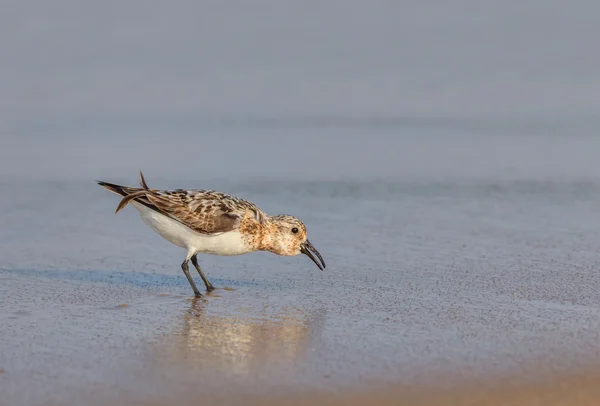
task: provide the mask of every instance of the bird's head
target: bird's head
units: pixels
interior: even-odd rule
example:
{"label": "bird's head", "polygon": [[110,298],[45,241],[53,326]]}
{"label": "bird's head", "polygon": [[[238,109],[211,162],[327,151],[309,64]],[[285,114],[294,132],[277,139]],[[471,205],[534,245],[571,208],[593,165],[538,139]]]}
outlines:
{"label": "bird's head", "polygon": [[284,256],[294,256],[300,254],[306,254],[322,271],[326,266],[324,260],[320,254],[307,238],[307,233],[306,228],[303,222],[297,218],[289,215],[278,215],[269,217],[263,234],[262,249]]}

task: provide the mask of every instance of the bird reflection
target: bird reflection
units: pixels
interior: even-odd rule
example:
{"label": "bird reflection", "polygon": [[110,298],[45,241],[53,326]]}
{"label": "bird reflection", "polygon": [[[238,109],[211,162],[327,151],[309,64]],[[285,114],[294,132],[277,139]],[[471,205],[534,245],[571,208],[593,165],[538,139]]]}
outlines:
{"label": "bird reflection", "polygon": [[209,368],[236,375],[251,375],[266,367],[288,368],[301,362],[310,344],[321,331],[323,322],[320,312],[309,314],[296,308],[285,308],[273,311],[267,306],[258,311],[254,308],[246,310],[238,308],[232,311],[232,306],[226,306],[228,312],[223,314],[223,307],[218,305],[214,311],[210,303],[211,299],[198,298],[193,300],[183,319],[182,328],[170,336],[170,345],[163,347],[163,351],[167,351],[172,362],[189,363],[190,368]]}

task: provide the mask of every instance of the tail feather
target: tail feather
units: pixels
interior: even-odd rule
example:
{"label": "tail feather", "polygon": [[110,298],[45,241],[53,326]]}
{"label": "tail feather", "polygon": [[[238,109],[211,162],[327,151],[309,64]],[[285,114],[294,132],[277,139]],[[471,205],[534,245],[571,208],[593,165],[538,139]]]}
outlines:
{"label": "tail feather", "polygon": [[96,181],[99,185],[116,194],[123,196],[126,196],[130,193],[126,190],[131,189],[131,188],[107,182],[101,181]]}
{"label": "tail feather", "polygon": [[148,190],[149,190],[149,188],[146,182],[143,174],[141,170],[140,171],[140,185],[143,189]]}
{"label": "tail feather", "polygon": [[116,209],[115,214],[117,213],[127,205],[131,200],[135,200],[137,198],[145,196],[148,192],[146,190],[142,190],[137,192],[129,194],[122,199]]}
{"label": "tail feather", "polygon": [[146,199],[140,199],[139,198],[145,197],[150,190],[145,180],[142,172],[140,170],[140,183],[141,189],[132,187],[123,186],[102,181],[97,181],[98,184],[110,191],[123,197],[116,209],[115,213],[117,213],[125,207],[130,201],[138,199],[138,201],[143,204],[153,209],[158,210],[157,208]]}

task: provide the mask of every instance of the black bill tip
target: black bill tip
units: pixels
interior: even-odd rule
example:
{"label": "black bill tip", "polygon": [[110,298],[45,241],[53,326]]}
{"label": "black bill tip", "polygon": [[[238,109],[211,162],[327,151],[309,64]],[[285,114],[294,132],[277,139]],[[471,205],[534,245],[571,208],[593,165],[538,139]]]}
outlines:
{"label": "black bill tip", "polygon": [[[301,252],[309,257],[317,266],[321,270],[323,270],[327,267],[322,257],[316,248],[307,240],[301,245]],[[320,264],[317,260],[317,258],[320,260]]]}

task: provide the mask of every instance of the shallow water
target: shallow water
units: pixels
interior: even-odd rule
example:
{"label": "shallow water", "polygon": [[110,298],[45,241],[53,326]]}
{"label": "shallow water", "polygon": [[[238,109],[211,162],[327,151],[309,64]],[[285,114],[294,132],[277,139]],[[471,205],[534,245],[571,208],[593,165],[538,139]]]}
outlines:
{"label": "shallow water", "polygon": [[[2,216],[0,286],[1,323],[0,392],[27,405],[50,400],[77,405],[75,393],[86,394],[93,390],[114,395],[133,392],[146,397],[192,388],[200,393],[227,393],[226,388],[238,388],[240,392],[263,393],[308,388],[333,390],[369,382],[417,382],[428,374],[451,373],[454,378],[515,370],[529,361],[541,360],[559,370],[583,364],[596,356],[600,318],[600,279],[597,242],[600,238],[600,183],[584,180],[461,180],[449,181],[315,181],[222,182],[212,187],[245,197],[264,207],[297,215],[306,222],[312,243],[320,250],[329,266],[322,273],[305,257],[282,258],[265,252],[236,257],[202,256],[201,263],[214,285],[221,288],[199,300],[192,300],[190,287],[178,266],[185,253],[151,232],[131,207],[113,216],[118,198],[91,182],[3,182]],[[149,178],[152,187],[161,185]]]}

